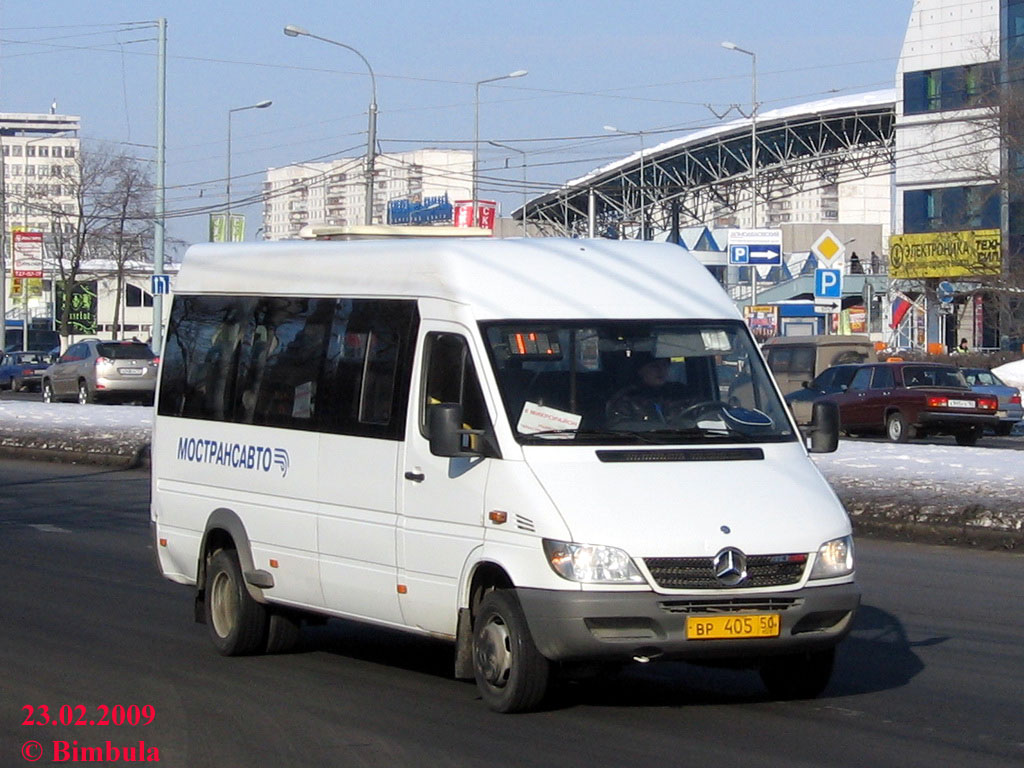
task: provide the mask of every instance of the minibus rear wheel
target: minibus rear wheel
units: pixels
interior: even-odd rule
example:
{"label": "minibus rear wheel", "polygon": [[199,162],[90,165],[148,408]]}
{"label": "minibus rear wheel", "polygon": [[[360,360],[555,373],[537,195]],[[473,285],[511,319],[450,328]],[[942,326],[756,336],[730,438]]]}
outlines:
{"label": "minibus rear wheel", "polygon": [[205,609],[207,626],[214,645],[220,654],[227,656],[246,655],[263,651],[266,643],[269,617],[264,606],[256,602],[249,594],[243,579],[236,552],[231,549],[219,549],[211,556],[207,569]]}
{"label": "minibus rear wheel", "polygon": [[494,711],[508,713],[529,711],[536,708],[543,700],[547,692],[550,675],[550,663],[536,648],[521,608],[514,594],[507,590],[493,590],[485,595],[480,604],[474,621],[473,640],[473,661],[474,677],[484,702]]}
{"label": "minibus rear wheel", "polygon": [[769,658],[763,662],[760,669],[760,675],[768,691],[775,697],[781,699],[807,699],[817,697],[826,687],[831,677],[835,658],[835,648],[824,650]]}

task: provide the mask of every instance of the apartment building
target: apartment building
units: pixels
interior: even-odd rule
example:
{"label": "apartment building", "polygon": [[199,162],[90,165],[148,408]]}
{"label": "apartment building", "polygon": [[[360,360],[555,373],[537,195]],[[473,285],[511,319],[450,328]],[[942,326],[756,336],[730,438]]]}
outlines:
{"label": "apartment building", "polygon": [[[364,224],[366,192],[365,157],[355,157],[324,163],[295,164],[268,170],[264,184],[264,203],[263,226],[265,239],[278,240],[296,238],[302,226],[309,224],[354,225]],[[415,201],[447,196],[449,200],[469,199],[471,195],[473,158],[471,151],[424,149],[409,152],[381,154],[375,157],[373,200],[373,223],[387,223],[388,202],[406,199]]]}

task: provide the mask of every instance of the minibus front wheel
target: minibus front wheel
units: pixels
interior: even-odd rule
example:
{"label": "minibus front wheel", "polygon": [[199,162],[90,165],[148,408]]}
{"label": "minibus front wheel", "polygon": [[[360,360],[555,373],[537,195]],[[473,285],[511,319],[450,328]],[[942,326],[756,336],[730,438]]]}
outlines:
{"label": "minibus front wheel", "polygon": [[207,569],[205,609],[207,626],[213,643],[220,654],[227,656],[246,655],[263,651],[267,637],[269,617],[266,608],[251,598],[244,583],[236,551],[230,549],[217,549],[210,558]]}
{"label": "minibus front wheel", "polygon": [[484,702],[494,711],[508,713],[529,711],[536,708],[546,696],[550,675],[550,663],[536,648],[521,608],[514,594],[508,590],[493,590],[485,595],[476,613],[473,632],[473,661],[474,677]]}

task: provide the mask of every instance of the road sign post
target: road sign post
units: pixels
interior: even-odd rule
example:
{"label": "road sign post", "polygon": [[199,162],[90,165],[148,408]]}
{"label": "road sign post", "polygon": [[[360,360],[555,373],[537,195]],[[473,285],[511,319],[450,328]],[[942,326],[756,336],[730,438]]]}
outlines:
{"label": "road sign post", "polygon": [[757,303],[757,266],[779,266],[782,262],[782,231],[778,229],[747,230],[738,229],[728,231],[729,264],[749,267],[751,271],[751,307]]}

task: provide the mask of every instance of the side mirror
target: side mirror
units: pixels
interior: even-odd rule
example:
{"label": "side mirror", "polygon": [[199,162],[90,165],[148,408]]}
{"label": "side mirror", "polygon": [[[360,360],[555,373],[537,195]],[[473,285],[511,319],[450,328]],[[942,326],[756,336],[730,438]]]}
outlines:
{"label": "side mirror", "polygon": [[813,453],[827,453],[836,451],[838,447],[840,423],[839,407],[836,403],[825,400],[819,400],[812,405],[812,419],[805,429],[804,436],[809,439],[808,450]]}
{"label": "side mirror", "polygon": [[443,457],[464,457],[482,456],[483,452],[474,448],[473,436],[484,436],[485,430],[463,429],[463,409],[461,404],[453,403],[440,403],[428,406],[428,426],[430,450],[432,454]]}
{"label": "side mirror", "polygon": [[811,382],[806,380],[804,380],[800,382],[800,386],[805,389],[809,389],[810,387]]}

